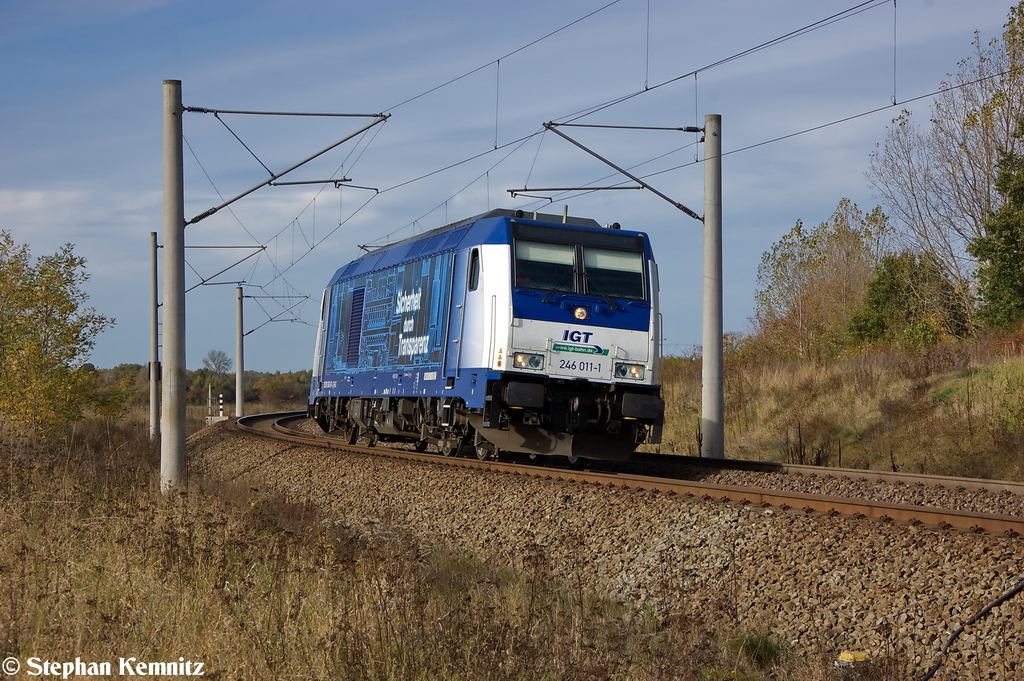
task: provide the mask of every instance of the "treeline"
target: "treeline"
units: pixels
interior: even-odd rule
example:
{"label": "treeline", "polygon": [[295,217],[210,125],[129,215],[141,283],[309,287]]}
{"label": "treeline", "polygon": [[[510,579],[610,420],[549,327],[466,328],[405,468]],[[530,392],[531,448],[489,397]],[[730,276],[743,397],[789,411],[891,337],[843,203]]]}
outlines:
{"label": "treeline", "polygon": [[844,197],[830,218],[810,229],[800,221],[761,259],[752,332],[741,340],[743,348],[758,355],[821,361],[834,359],[859,348],[882,345],[915,353],[943,342],[1017,333],[1024,327],[1024,111],[1024,5],[1011,8],[1002,39],[984,45],[976,36],[973,55],[959,63],[959,71],[942,84],[926,123],[920,126],[906,109],[891,123],[886,139],[872,155],[867,178],[885,204],[865,213]]}
{"label": "treeline", "polygon": [[[301,405],[307,399],[312,372],[307,370],[294,372],[267,372],[245,371],[243,380],[245,402],[277,405],[294,404]],[[122,364],[109,369],[96,369],[86,364],[86,370],[90,371],[96,394],[105,397],[107,401],[128,407],[147,405],[149,400],[149,372],[147,366],[136,364]],[[193,405],[205,405],[211,392],[215,404],[221,394],[225,403],[235,403],[235,375],[231,373],[215,372],[205,367],[197,370],[186,372],[188,383],[186,402]]]}
{"label": "treeline", "polygon": [[[88,305],[84,285],[88,280],[84,259],[74,253],[73,245],[67,244],[54,254],[33,258],[27,245],[15,243],[9,232],[0,231],[0,354],[0,447],[13,443],[51,443],[69,435],[84,416],[93,415],[107,422],[123,417],[132,407],[149,404],[148,367],[137,364],[123,364],[110,369],[97,369],[87,361],[99,333],[115,322]],[[296,407],[306,401],[311,371],[266,373],[249,371],[245,373],[246,402]],[[235,378],[230,372],[231,362],[224,352],[213,350],[204,359],[204,368],[188,373],[187,402],[205,405],[208,393],[223,394],[226,402],[235,403]]]}

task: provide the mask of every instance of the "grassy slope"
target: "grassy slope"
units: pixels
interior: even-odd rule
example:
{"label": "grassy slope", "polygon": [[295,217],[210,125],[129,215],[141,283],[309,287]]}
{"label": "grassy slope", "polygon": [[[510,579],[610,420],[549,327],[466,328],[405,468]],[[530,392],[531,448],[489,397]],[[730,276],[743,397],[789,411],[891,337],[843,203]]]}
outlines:
{"label": "grassy slope", "polygon": [[[372,546],[309,509],[262,496],[246,488],[212,496],[195,487],[184,495],[159,496],[155,483],[156,453],[149,445],[142,416],[116,422],[106,419],[77,425],[72,444],[44,454],[27,443],[0,438],[0,651],[24,659],[32,654],[53,660],[111,660],[130,655],[154,661],[185,659],[206,661],[211,678],[693,678],[828,678],[827,661],[801,662],[774,642],[751,632],[711,631],[704,626],[714,614],[699,613],[689,622],[667,623],[626,612],[617,604],[550,582],[540,564],[532,574],[517,574],[399,536]],[[738,354],[726,359],[727,453],[731,456],[824,463],[845,466],[1020,479],[1024,426],[1024,360],[1016,353],[951,346],[912,356],[880,351],[848,357],[824,366],[765,362]],[[668,358],[663,385],[669,412],[662,451],[696,454],[700,388],[700,359]]]}
{"label": "grassy slope", "polygon": [[[848,357],[827,364],[766,362],[740,355],[731,355],[726,361],[726,452],[729,457],[811,463],[826,465],[1005,479],[1022,479],[1021,455],[1024,443],[1024,360],[1016,354],[953,345],[934,348],[927,353],[911,355],[879,350]],[[661,451],[696,455],[700,407],[700,358],[667,358],[663,378],[668,413]]]}
{"label": "grassy slope", "polygon": [[423,547],[398,529],[372,541],[348,532],[343,520],[321,518],[316,508],[292,504],[247,487],[208,492],[195,485],[186,493],[159,495],[154,474],[158,458],[141,419],[78,424],[73,449],[41,451],[24,443],[0,448],[0,653],[26,661],[30,656],[56,661],[113,662],[131,656],[143,661],[203,661],[208,679],[304,678],[431,679],[829,679],[828,660],[797,658],[784,646],[757,632],[713,631],[714,613],[694,613],[693,617],[669,623],[551,579],[542,560],[521,574],[437,547]]}

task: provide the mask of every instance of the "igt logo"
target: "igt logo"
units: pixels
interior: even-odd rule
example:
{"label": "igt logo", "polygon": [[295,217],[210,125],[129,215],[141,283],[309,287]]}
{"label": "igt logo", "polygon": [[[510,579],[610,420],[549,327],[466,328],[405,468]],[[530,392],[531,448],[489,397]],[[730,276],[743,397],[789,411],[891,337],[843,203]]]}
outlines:
{"label": "igt logo", "polygon": [[589,343],[593,332],[582,332],[578,330],[566,330],[563,335],[563,341]]}

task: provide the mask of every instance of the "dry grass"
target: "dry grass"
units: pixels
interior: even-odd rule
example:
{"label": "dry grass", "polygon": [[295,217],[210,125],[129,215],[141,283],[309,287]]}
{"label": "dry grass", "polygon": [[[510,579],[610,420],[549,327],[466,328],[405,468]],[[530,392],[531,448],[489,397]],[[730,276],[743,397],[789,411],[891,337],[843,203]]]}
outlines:
{"label": "dry grass", "polygon": [[[309,506],[298,506],[245,487],[159,495],[155,473],[159,454],[149,442],[145,412],[100,415],[76,425],[65,443],[42,445],[0,430],[0,654],[56,660],[112,660],[129,656],[151,661],[203,660],[209,678],[502,679],[834,679],[830,661],[786,646],[760,633],[716,629],[721,613],[687,611],[665,621],[552,579],[542,553],[528,558],[526,571],[514,572],[444,548],[423,546],[401,531],[386,527],[374,536],[358,536]],[[1016,353],[950,347],[911,357],[889,352],[863,353],[825,366],[760,362],[735,354],[727,364],[727,440],[731,456],[1019,479],[1024,426],[1024,360]],[[699,359],[668,359],[664,393],[669,409],[663,450],[696,454],[700,374]],[[204,409],[189,409],[188,430],[203,426]],[[864,678],[897,678],[883,666]],[[288,410],[262,405],[260,411]]]}
{"label": "dry grass", "polygon": [[374,536],[357,536],[310,506],[299,506],[245,487],[159,495],[155,475],[158,453],[150,444],[143,414],[78,424],[72,444],[58,452],[42,452],[24,443],[0,448],[0,614],[0,653],[26,659],[115,661],[121,656],[153,661],[204,661],[207,678],[240,679],[295,678],[329,679],[834,679],[826,660],[800,658],[765,635],[712,630],[717,613],[683,613],[667,622],[551,579],[542,553],[529,557],[525,572],[513,572],[446,549],[422,546],[404,532],[386,527]]}
{"label": "dry grass", "polygon": [[[924,354],[908,355],[891,350],[862,352],[822,366],[808,362],[765,362],[738,354],[728,356],[726,366],[726,454],[730,457],[797,462],[823,465],[1024,480],[1024,360],[1016,345],[1008,348],[951,345],[933,348]],[[668,413],[661,451],[697,455],[700,408],[700,358],[670,358],[665,361],[664,390]]]}

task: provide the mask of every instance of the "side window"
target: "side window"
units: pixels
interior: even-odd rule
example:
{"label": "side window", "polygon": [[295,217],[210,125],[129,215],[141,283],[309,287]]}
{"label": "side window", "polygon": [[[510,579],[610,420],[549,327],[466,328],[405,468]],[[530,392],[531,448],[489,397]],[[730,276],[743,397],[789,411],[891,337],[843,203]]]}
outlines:
{"label": "side window", "polygon": [[470,255],[468,282],[468,290],[473,291],[477,290],[479,284],[480,262],[479,249],[473,248]]}

